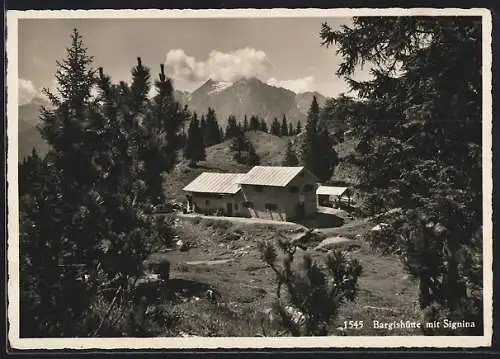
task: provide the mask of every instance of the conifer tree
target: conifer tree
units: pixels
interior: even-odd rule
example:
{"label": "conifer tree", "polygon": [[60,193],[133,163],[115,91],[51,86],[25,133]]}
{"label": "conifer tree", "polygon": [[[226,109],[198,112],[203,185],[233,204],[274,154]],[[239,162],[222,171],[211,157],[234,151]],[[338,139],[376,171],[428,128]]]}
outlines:
{"label": "conifer tree", "polygon": [[292,136],[296,133],[294,133],[292,124],[291,122],[289,123],[288,136]]}
{"label": "conifer tree", "polygon": [[18,183],[19,189],[19,193],[21,197],[26,193],[29,193],[33,190],[30,186],[33,182],[32,178],[37,176],[36,175],[42,165],[42,159],[34,146],[31,153],[29,156],[24,157],[19,167],[19,171],[18,175],[19,179]]}
{"label": "conifer tree", "polygon": [[250,118],[250,129],[251,131],[255,131],[259,130],[260,126],[260,122],[258,116],[254,115],[253,114]]}
{"label": "conifer tree", "polygon": [[297,124],[296,133],[296,134],[300,134],[302,131],[302,125],[300,119]]}
{"label": "conifer tree", "polygon": [[200,129],[203,139],[204,145],[206,145],[206,134],[205,136],[206,130],[206,123],[205,118],[203,113],[201,116],[200,125]]}
{"label": "conifer tree", "polygon": [[[94,181],[102,174],[94,163],[95,157],[94,146],[90,146],[92,126],[90,100],[90,91],[95,81],[92,66],[92,57],[88,55],[80,35],[75,28],[71,37],[71,45],[66,51],[66,58],[57,64],[56,78],[58,82],[57,94],[45,91],[54,109],[43,109],[41,116],[41,134],[52,145],[44,161],[35,157],[31,158],[40,168],[20,183],[30,182],[20,203],[21,317],[21,336],[48,336],[71,335],[78,332],[78,324],[95,294],[96,282],[83,283],[63,269],[77,264],[90,271],[95,270],[95,260],[100,257],[98,251],[99,229],[95,217],[101,214]],[[24,174],[26,170],[20,170],[20,174]]]}
{"label": "conifer tree", "polygon": [[[283,256],[279,256],[273,244],[269,242],[259,242],[259,249],[261,258],[270,268],[276,276],[276,300],[272,308],[272,313],[276,315],[279,330],[283,330],[293,336],[325,336],[329,334],[329,329],[338,315],[340,306],[347,301],[352,301],[357,297],[358,289],[358,279],[363,270],[358,260],[349,258],[344,252],[336,250],[328,254],[322,267],[307,254],[303,255],[300,265],[294,265],[297,246],[288,241],[278,239],[278,244]],[[283,288],[286,295],[282,295]]]}
{"label": "conifer tree", "polygon": [[321,149],[317,154],[316,158],[316,162],[318,165],[315,173],[320,180],[324,181],[329,180],[333,173],[335,168],[339,161],[337,153],[333,148],[334,142],[326,128],[322,128],[319,132],[316,139],[318,148]]}
{"label": "conifer tree", "polygon": [[[370,234],[369,239],[374,247],[389,253],[399,253],[404,266],[419,282],[419,303],[428,321],[447,319],[475,321],[476,327],[453,330],[453,335],[476,335],[482,333],[483,304],[482,289],[482,170],[481,148],[482,134],[482,27],[480,19],[469,17],[397,17],[391,18],[359,17],[350,25],[336,31],[326,24],[322,25],[320,36],[324,45],[334,45],[344,59],[337,71],[337,75],[346,77],[354,91],[358,92],[371,114],[371,118],[380,120],[365,121],[359,132],[363,146],[361,162],[363,172],[361,188],[368,193],[368,210],[378,212],[391,208],[402,208],[401,213],[384,219],[389,228],[380,234]],[[368,61],[375,63],[372,80],[359,82],[351,80],[359,64]],[[447,335],[446,328],[435,328],[433,334]]]}
{"label": "conifer tree", "polygon": [[319,126],[319,119],[320,109],[315,95],[314,97],[308,113],[308,117],[305,130],[305,138],[302,145],[302,164],[317,176],[320,181],[325,181],[329,180],[338,161],[336,153],[326,128],[320,129]]}
{"label": "conifer tree", "polygon": [[243,127],[243,131],[246,131],[244,132],[248,131],[249,127],[249,124],[247,119],[247,115],[245,114],[244,118]]}
{"label": "conifer tree", "polygon": [[266,132],[267,134],[268,130],[268,127],[266,121],[263,119],[261,119],[260,124],[260,131]]}
{"label": "conifer tree", "polygon": [[203,138],[196,112],[194,112],[191,119],[188,131],[188,135],[187,144],[184,150],[184,154],[186,158],[190,160],[190,166],[193,167],[200,161],[202,161],[206,159],[205,147],[203,142]]}
{"label": "conifer tree", "polygon": [[216,114],[213,108],[209,107],[205,118],[206,120],[206,136],[205,134],[206,141],[205,146],[211,146],[220,143],[224,137],[221,134],[222,131],[220,130]]}
{"label": "conifer tree", "polygon": [[288,136],[288,125],[287,120],[285,114],[283,114],[283,116],[280,131],[281,136]]}
{"label": "conifer tree", "polygon": [[260,158],[257,153],[253,145],[246,135],[243,131],[239,131],[237,135],[232,139],[231,146],[231,151],[233,151],[233,157],[238,163],[250,165],[256,165],[260,162]]}
{"label": "conifer tree", "polygon": [[281,134],[281,128],[277,118],[275,117],[271,125],[270,133],[273,135],[278,136],[282,135]]}
{"label": "conifer tree", "polygon": [[[118,305],[128,305],[132,287],[127,278],[138,278],[142,270],[142,262],[151,252],[151,246],[158,236],[158,231],[149,216],[152,201],[144,181],[148,172],[143,154],[155,148],[160,139],[152,130],[155,118],[148,109],[148,101],[142,96],[148,93],[148,75],[140,62],[133,72],[133,83],[129,88],[124,82],[114,86],[101,69],[97,80],[92,69],[92,58],[88,55],[80,35],[75,28],[65,59],[57,64],[56,78],[59,84],[56,93],[46,91],[52,107],[42,111],[41,133],[51,146],[44,160],[32,155],[32,165],[20,170],[23,196],[20,201],[21,335],[42,337],[51,336],[77,336],[100,335],[103,328],[113,329],[108,314],[93,311],[97,302],[102,300],[97,289],[104,283],[114,280],[122,294],[125,300],[119,304],[116,300],[109,304],[109,313]],[[99,89],[98,98],[94,101],[90,96],[90,89],[96,82]],[[141,141],[149,136],[153,145]],[[176,133],[164,137],[175,140]],[[164,169],[165,161],[158,164]]]}
{"label": "conifer tree", "polygon": [[284,166],[297,166],[299,163],[299,161],[294,150],[293,150],[291,141],[288,141],[286,150],[284,158],[282,162],[283,167]]}
{"label": "conifer tree", "polygon": [[254,146],[251,142],[249,142],[249,146],[247,151],[247,155],[245,161],[245,162],[247,165],[254,166],[259,165],[260,162],[260,158],[256,151],[256,150]]}
{"label": "conifer tree", "polygon": [[172,169],[177,161],[177,152],[182,148],[183,144],[180,133],[190,116],[187,106],[182,107],[174,98],[174,91],[171,80],[167,78],[164,72],[164,65],[161,63],[158,78],[155,84],[157,94],[154,97],[151,106],[151,115],[146,113],[147,122],[145,128],[146,131],[144,141],[141,145],[142,149],[141,152],[144,165],[146,183],[148,183],[147,190],[148,195],[151,200],[153,205],[163,203],[165,199],[163,187],[162,174]]}
{"label": "conifer tree", "polygon": [[[130,159],[139,166],[136,169],[142,182],[148,184],[148,189],[145,190],[143,195],[154,205],[159,204],[163,198],[161,172],[162,158],[165,142],[160,140],[158,136],[161,130],[160,123],[156,121],[152,112],[148,95],[151,88],[151,81],[150,70],[142,64],[141,58],[137,58],[137,66],[132,69],[132,81],[130,89],[123,101],[130,104],[129,111],[124,113],[130,120],[129,138],[130,142],[134,147],[134,158]],[[102,83],[104,76],[100,68],[100,80]],[[110,97],[106,101],[112,102],[112,98]],[[146,198],[141,198],[141,200],[146,200]],[[105,96],[111,96],[110,93]]]}
{"label": "conifer tree", "polygon": [[223,128],[222,130],[222,126],[219,126],[219,138],[221,139],[225,137],[225,134]]}
{"label": "conifer tree", "polygon": [[240,129],[238,126],[237,121],[235,116],[231,115],[230,115],[227,122],[227,125],[225,133],[225,140],[230,139],[236,136],[237,136],[240,131]]}
{"label": "conifer tree", "polygon": [[249,141],[246,135],[242,132],[238,132],[236,136],[232,139],[230,148],[233,153],[233,158],[239,163],[243,163],[244,161],[244,153],[248,150],[249,146]]}
{"label": "conifer tree", "polygon": [[316,160],[317,150],[318,150],[316,141],[318,128],[319,114],[319,107],[315,95],[308,112],[306,125],[305,130],[305,138],[302,145],[302,159],[303,163],[308,169],[314,173],[317,168]]}

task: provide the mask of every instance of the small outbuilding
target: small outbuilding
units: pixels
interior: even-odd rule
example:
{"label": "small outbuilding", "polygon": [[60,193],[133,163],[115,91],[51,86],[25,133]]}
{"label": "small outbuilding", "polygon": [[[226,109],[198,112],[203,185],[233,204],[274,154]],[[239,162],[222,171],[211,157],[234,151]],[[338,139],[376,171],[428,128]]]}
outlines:
{"label": "small outbuilding", "polygon": [[350,205],[351,200],[352,192],[348,187],[344,187],[330,186],[320,185],[317,189],[316,193],[317,197],[317,202],[318,206],[322,206],[329,207],[333,206],[335,203],[340,204],[343,199],[347,197],[347,204]]}

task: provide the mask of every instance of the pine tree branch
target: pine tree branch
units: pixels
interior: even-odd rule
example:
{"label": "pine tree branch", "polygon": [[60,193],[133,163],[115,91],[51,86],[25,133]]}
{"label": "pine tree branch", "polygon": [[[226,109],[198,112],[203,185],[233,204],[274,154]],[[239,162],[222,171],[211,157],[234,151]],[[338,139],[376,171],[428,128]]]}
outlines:
{"label": "pine tree branch", "polygon": [[113,299],[108,308],[104,317],[102,318],[100,323],[97,328],[92,335],[94,337],[96,336],[101,329],[105,321],[109,320],[109,318],[111,311],[115,304],[119,294],[121,290],[121,287],[118,287],[116,291]]}

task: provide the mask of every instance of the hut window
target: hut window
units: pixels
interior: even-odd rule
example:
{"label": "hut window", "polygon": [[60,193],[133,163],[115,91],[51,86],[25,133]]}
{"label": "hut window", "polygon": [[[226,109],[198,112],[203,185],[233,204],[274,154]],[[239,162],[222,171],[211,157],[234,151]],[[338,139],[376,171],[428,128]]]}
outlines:
{"label": "hut window", "polygon": [[300,189],[296,186],[293,186],[289,187],[289,192],[292,193],[297,193],[299,190]]}
{"label": "hut window", "polygon": [[270,210],[274,210],[278,209],[278,205],[273,203],[266,203],[265,206],[266,209]]}
{"label": "hut window", "polygon": [[311,192],[313,189],[313,185],[311,184],[306,184],[305,186],[304,184],[303,190],[304,188],[304,192]]}
{"label": "hut window", "polygon": [[248,208],[253,208],[253,204],[254,203],[250,202],[246,201],[248,202],[243,202],[243,207]]}
{"label": "hut window", "polygon": [[239,210],[239,206],[238,203],[235,203],[235,210],[238,211]]}
{"label": "hut window", "polygon": [[207,205],[207,207],[210,203],[210,200],[206,199],[205,201],[205,205]]}

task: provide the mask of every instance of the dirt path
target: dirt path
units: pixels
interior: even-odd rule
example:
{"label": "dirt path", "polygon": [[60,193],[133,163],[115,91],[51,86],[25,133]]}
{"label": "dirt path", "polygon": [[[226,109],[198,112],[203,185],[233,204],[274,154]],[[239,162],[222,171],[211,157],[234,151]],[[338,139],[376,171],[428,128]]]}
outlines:
{"label": "dirt path", "polygon": [[218,260],[214,260],[196,261],[190,261],[184,263],[187,265],[209,265],[224,264],[235,260],[233,259],[216,259]]}
{"label": "dirt path", "polygon": [[180,213],[176,215],[181,218],[191,219],[198,218],[210,219],[214,220],[229,221],[235,223],[239,223],[252,224],[256,223],[263,224],[281,225],[288,226],[294,226],[303,228],[308,229],[304,226],[293,222],[282,221],[278,221],[265,219],[255,218],[234,217],[220,216],[211,216],[196,214],[188,214]]}
{"label": "dirt path", "polygon": [[319,213],[330,214],[335,215],[341,217],[347,217],[347,212],[343,211],[345,210],[335,208],[322,206],[318,206],[317,208],[317,212]]}

